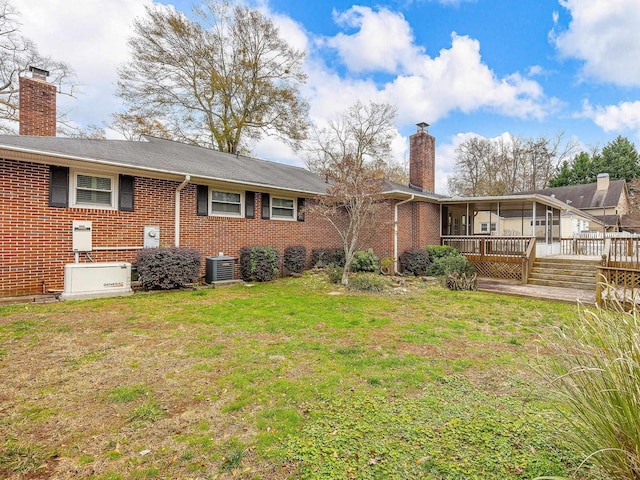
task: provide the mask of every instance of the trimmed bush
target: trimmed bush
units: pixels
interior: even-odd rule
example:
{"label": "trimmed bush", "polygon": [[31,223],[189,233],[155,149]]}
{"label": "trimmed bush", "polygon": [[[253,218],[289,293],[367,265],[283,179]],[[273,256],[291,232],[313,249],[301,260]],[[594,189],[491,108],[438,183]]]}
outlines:
{"label": "trimmed bush", "polygon": [[289,246],[285,248],[283,255],[283,266],[291,273],[299,274],[303,272],[305,267],[306,261],[306,247],[299,245],[297,246]]}
{"label": "trimmed bush", "polygon": [[427,273],[433,276],[444,276],[456,271],[461,276],[464,272],[467,276],[473,274],[475,270],[473,266],[457,249],[446,246],[431,246],[426,248],[430,259],[430,264]]}
{"label": "trimmed bush", "polygon": [[434,246],[427,246],[426,248],[430,261],[433,262],[438,259],[449,256],[455,256],[460,255],[459,251],[456,248],[448,246],[442,246],[436,245]]}
{"label": "trimmed bush", "polygon": [[194,249],[171,247],[156,249],[145,249],[138,252],[136,258],[138,278],[144,288],[149,290],[182,288],[200,278],[202,254]]}
{"label": "trimmed bush", "polygon": [[379,261],[378,257],[374,253],[372,248],[365,251],[359,251],[355,253],[351,266],[351,272],[356,273],[360,272],[364,272],[379,273]]}
{"label": "trimmed bush", "polygon": [[389,287],[391,283],[389,279],[378,274],[369,272],[364,272],[356,275],[350,279],[348,287],[351,289],[363,291],[380,292],[385,290]]}
{"label": "trimmed bush", "polygon": [[430,263],[429,255],[426,249],[412,248],[404,251],[399,257],[399,264],[401,273],[413,275],[424,275],[428,270]]}
{"label": "trimmed bush", "polygon": [[270,281],[278,275],[279,271],[278,267],[279,253],[275,247],[267,246],[246,246],[241,248],[239,253],[240,275],[244,281],[252,281],[261,282]]}
{"label": "trimmed bush", "polygon": [[341,283],[343,274],[343,268],[338,266],[334,264],[330,264],[327,268],[327,272],[328,278],[331,283],[337,284]]}
{"label": "trimmed bush", "polygon": [[444,269],[445,275],[448,275],[452,273],[456,273],[460,276],[464,274],[467,276],[473,275],[475,272],[475,268],[473,264],[466,259],[463,255],[456,256],[446,257],[440,260]]}
{"label": "trimmed bush", "polygon": [[317,248],[312,250],[311,255],[311,263],[313,267],[325,268],[332,264],[343,267],[345,262],[344,255],[344,250],[341,248]]}

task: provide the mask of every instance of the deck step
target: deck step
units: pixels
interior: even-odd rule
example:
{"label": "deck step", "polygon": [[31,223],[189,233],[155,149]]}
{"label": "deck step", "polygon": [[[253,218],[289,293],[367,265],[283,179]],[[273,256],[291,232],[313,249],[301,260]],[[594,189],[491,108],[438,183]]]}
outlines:
{"label": "deck step", "polygon": [[598,260],[585,260],[545,257],[535,261],[533,265],[529,276],[528,283],[533,285],[591,290],[595,290],[596,286],[596,275],[599,264]]}

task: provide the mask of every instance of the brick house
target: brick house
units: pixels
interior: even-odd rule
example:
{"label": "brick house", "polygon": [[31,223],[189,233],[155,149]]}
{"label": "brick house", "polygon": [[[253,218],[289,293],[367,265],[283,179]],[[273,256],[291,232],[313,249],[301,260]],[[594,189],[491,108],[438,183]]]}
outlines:
{"label": "brick house", "polygon": [[[63,289],[64,265],[75,262],[133,261],[137,251],[145,247],[145,227],[157,229],[160,246],[180,246],[196,248],[205,256],[226,255],[237,257],[239,248],[246,245],[272,245],[281,251],[289,245],[304,245],[309,253],[313,248],[341,246],[339,237],[326,222],[302,210],[306,201],[325,192],[326,185],[322,178],[302,168],[212,150],[153,137],[145,137],[138,141],[55,138],[55,92],[46,81],[46,72],[33,70],[33,76],[21,78],[21,135],[0,136],[0,167],[3,189],[0,205],[0,296],[36,294]],[[387,222],[370,244],[380,258],[395,257],[406,249],[440,243],[440,196],[434,194],[434,138],[422,128],[411,137],[410,186],[387,182],[385,190]],[[75,222],[92,222],[92,250],[79,255],[72,249],[72,227]]]}

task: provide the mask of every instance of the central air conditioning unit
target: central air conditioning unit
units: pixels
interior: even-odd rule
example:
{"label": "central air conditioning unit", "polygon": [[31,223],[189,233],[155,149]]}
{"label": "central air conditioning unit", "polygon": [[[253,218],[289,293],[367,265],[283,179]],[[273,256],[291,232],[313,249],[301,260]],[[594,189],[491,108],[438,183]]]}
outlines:
{"label": "central air conditioning unit", "polygon": [[64,270],[64,290],[60,297],[62,300],[75,299],[81,299],[130,295],[134,293],[131,287],[131,263],[123,262],[97,262],[93,263],[82,263],[66,264]]}
{"label": "central air conditioning unit", "polygon": [[233,257],[223,256],[218,256],[216,257],[206,257],[205,280],[208,284],[219,281],[226,281],[234,279],[234,270],[235,260]]}

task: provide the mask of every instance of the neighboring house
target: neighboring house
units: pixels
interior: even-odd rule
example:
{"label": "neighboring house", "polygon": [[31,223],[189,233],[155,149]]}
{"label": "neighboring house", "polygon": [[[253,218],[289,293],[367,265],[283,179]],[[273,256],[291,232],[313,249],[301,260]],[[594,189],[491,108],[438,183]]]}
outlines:
{"label": "neighboring house", "polygon": [[[531,193],[544,195],[555,198],[594,217],[604,224],[606,231],[611,232],[621,231],[622,217],[630,213],[631,207],[629,192],[625,180],[611,181],[607,173],[598,175],[597,182],[583,185],[575,185],[542,189]],[[573,218],[574,225],[579,222],[578,218]]]}
{"label": "neighboring house", "polygon": [[[304,211],[305,202],[325,193],[326,185],[322,178],[302,168],[231,154],[146,136],[141,141],[97,140],[52,137],[51,130],[38,131],[38,124],[55,122],[55,101],[26,103],[21,109],[21,132],[28,131],[32,135],[0,136],[0,168],[3,190],[0,202],[0,296],[42,293],[63,288],[64,265],[75,262],[133,261],[137,251],[145,247],[148,228],[159,234],[159,245],[193,247],[206,256],[226,255],[237,257],[240,248],[249,245],[272,245],[283,251],[288,245],[305,245],[309,254],[313,248],[342,246],[339,236],[324,220]],[[387,182],[385,190],[387,223],[369,243],[379,257],[395,257],[408,248],[440,243],[440,196],[434,194],[435,139],[421,128],[411,139],[410,175],[412,187]],[[73,251],[72,236],[74,222],[91,222],[92,251],[79,253]],[[34,77],[21,79],[21,87],[37,93],[39,87],[46,99],[51,86],[34,72]]]}

